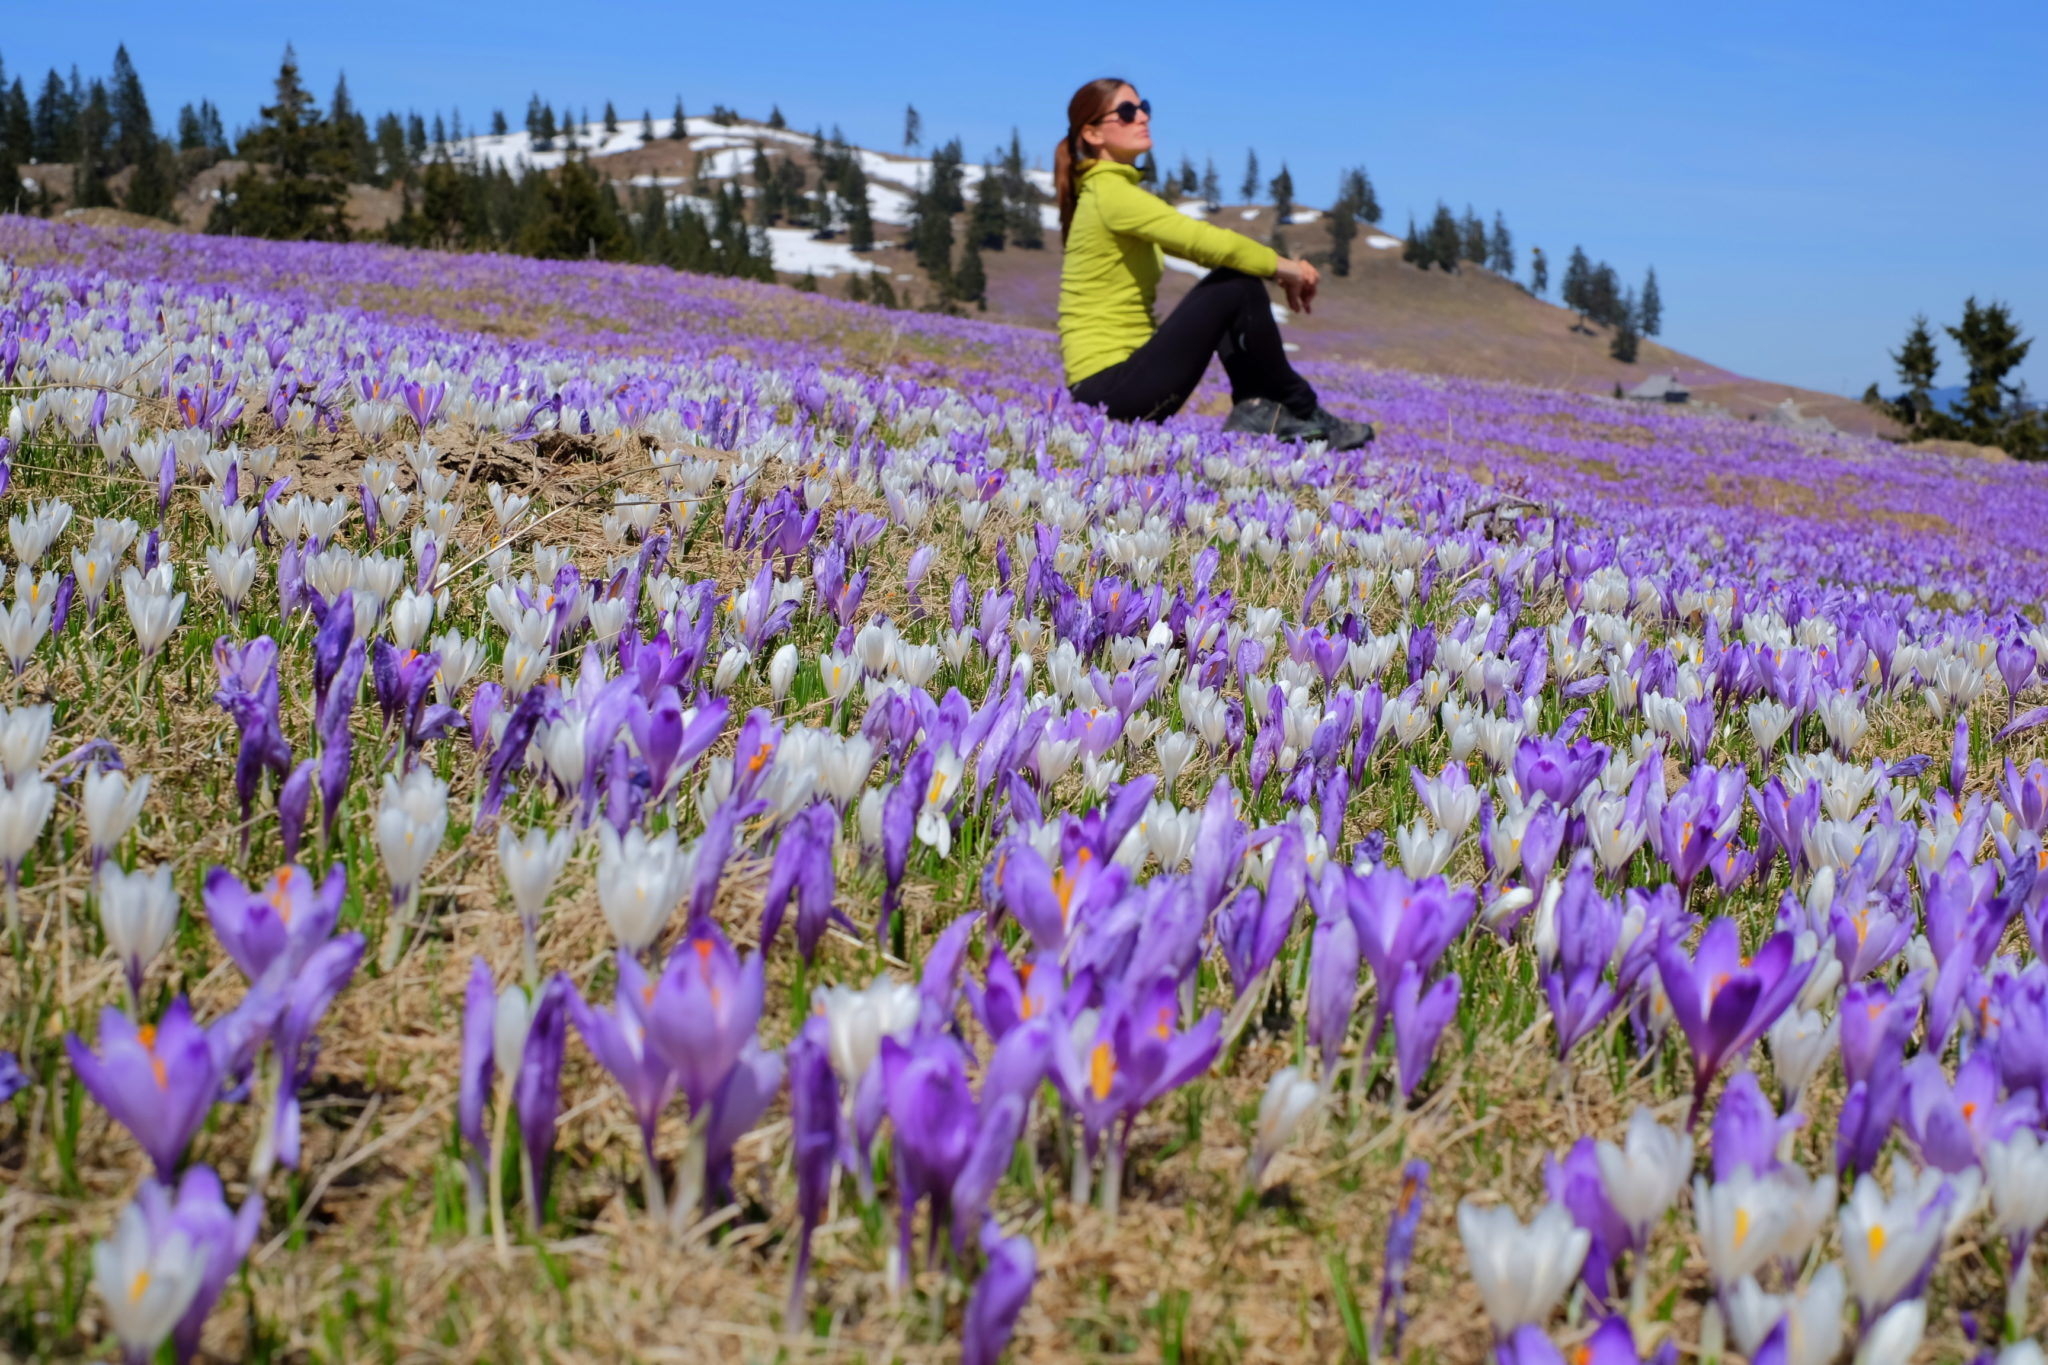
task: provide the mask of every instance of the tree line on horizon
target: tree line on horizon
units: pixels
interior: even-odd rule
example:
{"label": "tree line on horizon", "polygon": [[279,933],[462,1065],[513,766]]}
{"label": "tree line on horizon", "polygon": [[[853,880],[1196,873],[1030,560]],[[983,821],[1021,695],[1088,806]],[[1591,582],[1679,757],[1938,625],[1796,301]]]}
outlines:
{"label": "tree line on horizon", "polygon": [[[765,230],[772,225],[800,226],[864,252],[877,245],[866,172],[840,131],[814,133],[808,159],[757,143],[750,172],[756,190],[750,201],[734,178],[715,188],[695,166],[684,197],[650,185],[619,190],[586,159],[594,127],[610,139],[623,127],[615,104],[607,99],[600,117],[531,95],[524,116],[532,147],[570,153],[556,171],[455,157],[449,150],[474,133],[507,134],[512,126],[501,108],[482,127],[466,129],[461,115],[389,110],[373,118],[354,103],[343,72],[324,111],[316,104],[287,45],[269,104],[232,138],[211,100],[181,106],[170,138],[159,135],[139,75],[122,44],[105,80],[49,70],[35,97],[0,64],[0,185],[21,185],[21,165],[69,165],[74,207],[112,207],[174,221],[176,199],[205,170],[231,157],[245,163],[210,205],[206,231],[286,239],[347,241],[350,185],[397,189],[401,211],[377,236],[400,245],[635,262],[771,281],[776,278]],[[1009,145],[986,156],[970,199],[960,139],[933,146],[904,240],[932,284],[932,307],[987,306],[986,251],[1043,249],[1042,194],[1027,172],[1020,136],[1014,128]],[[1639,336],[1659,334],[1662,308],[1653,269],[1639,292],[1621,290],[1613,270],[1575,248],[1562,291],[1581,331],[1590,322],[1612,328],[1612,354],[1632,362]],[[1513,280],[1516,262],[1512,233],[1498,210],[1489,228],[1469,206],[1461,220],[1441,201],[1426,230],[1410,224],[1402,259],[1451,273],[1472,262]],[[1342,170],[1326,219],[1327,246],[1303,254],[1336,276],[1349,275],[1359,228],[1380,222],[1382,207],[1364,166]],[[1271,178],[1263,178],[1256,150],[1249,150],[1239,193],[1245,203],[1271,202],[1273,248],[1291,256],[1296,186],[1285,160]],[[1212,157],[1199,172],[1188,155],[1164,174],[1149,153],[1139,167],[1142,180],[1163,195],[1199,196],[1212,214],[1222,207],[1222,182]],[[847,296],[897,306],[896,290],[885,271],[848,278]],[[676,96],[666,132],[658,134],[651,107],[639,119],[641,142],[687,137],[685,103]],[[57,200],[45,177],[0,208],[48,214]],[[914,106],[906,108],[904,150],[922,144],[922,121]],[[1535,248],[1528,292],[1547,294],[1547,262]],[[707,118],[731,126],[740,116],[720,103]],[[787,127],[778,106],[767,126]]]}

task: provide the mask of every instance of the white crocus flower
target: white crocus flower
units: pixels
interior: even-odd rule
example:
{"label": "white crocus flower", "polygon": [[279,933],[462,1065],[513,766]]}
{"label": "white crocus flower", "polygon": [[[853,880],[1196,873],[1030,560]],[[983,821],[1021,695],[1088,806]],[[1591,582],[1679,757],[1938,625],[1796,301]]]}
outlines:
{"label": "white crocus flower", "polygon": [[1466,1200],[1458,1205],[1458,1224],[1473,1276],[1496,1335],[1503,1338],[1524,1324],[1542,1325],[1579,1273],[1590,1245],[1590,1233],[1576,1225],[1564,1207],[1548,1202],[1526,1226],[1505,1206],[1481,1208]]}
{"label": "white crocus flower", "polygon": [[180,622],[186,602],[185,593],[171,591],[171,577],[167,564],[146,576],[131,568],[123,573],[124,602],[144,658],[150,658],[160,652]]}
{"label": "white crocus flower", "polygon": [[497,994],[493,1018],[493,1057],[497,1079],[500,1087],[508,1087],[519,1074],[526,1038],[531,1021],[530,1001],[526,991],[517,985],[509,985]]}
{"label": "white crocus flower", "polygon": [[426,768],[416,768],[402,780],[389,773],[384,776],[375,833],[396,901],[414,892],[427,864],[438,850],[446,828],[448,787]]}
{"label": "white crocus flower", "polygon": [[0,791],[0,864],[4,864],[10,884],[22,863],[38,842],[54,805],[56,787],[36,775],[17,778],[12,786]]}
{"label": "white crocus flower", "polygon": [[1917,1182],[1901,1181],[1900,1193],[1888,1198],[1872,1176],[1860,1176],[1838,1218],[1846,1274],[1867,1321],[1893,1304],[1939,1249],[1947,1220],[1927,1216],[1927,1203]]}
{"label": "white crocus flower", "polygon": [[1854,1356],[1854,1365],[1885,1365],[1910,1360],[1920,1344],[1925,1332],[1927,1312],[1924,1301],[1916,1298],[1899,1303],[1884,1313],[1866,1333]]}
{"label": "white crocus flower", "polygon": [[[2022,1246],[2048,1222],[2048,1149],[2033,1130],[2019,1127],[2007,1140],[1986,1144],[1983,1155],[1983,1168],[1993,1214],[1993,1230]],[[2021,1255],[2010,1269],[2007,1297],[2007,1321],[2024,1321],[2031,1275],[2031,1256]]]}
{"label": "white crocus flower", "polygon": [[721,694],[729,692],[744,671],[752,663],[752,655],[745,647],[736,645],[726,649],[719,659],[714,673],[713,690]]}
{"label": "white crocus flower", "polygon": [[1658,1123],[1646,1107],[1638,1107],[1632,1115],[1623,1144],[1601,1141],[1596,1146],[1596,1159],[1607,1198],[1640,1245],[1650,1228],[1663,1218],[1684,1188],[1693,1165],[1694,1144],[1690,1136]]}
{"label": "white crocus flower", "polygon": [[915,985],[897,982],[882,973],[862,990],[838,984],[813,990],[813,1009],[823,1014],[827,1022],[829,1062],[850,1096],[876,1060],[884,1037],[902,1037],[916,1025],[922,1007],[919,992]]}
{"label": "white crocus flower", "polygon": [[110,1237],[93,1248],[94,1283],[104,1301],[110,1323],[132,1359],[152,1359],[202,1289],[209,1248],[194,1246],[185,1232],[174,1230],[160,1242],[153,1239],[141,1206],[132,1203],[123,1210]]}
{"label": "white crocus flower", "polygon": [[84,777],[82,802],[87,829],[90,857],[95,866],[104,860],[134,824],[151,787],[152,778],[147,774],[131,779],[122,771],[89,769]]}
{"label": "white crocus flower", "polygon": [[1282,1069],[1273,1076],[1263,1094],[1258,1112],[1255,1139],[1248,1170],[1248,1184],[1256,1187],[1266,1167],[1320,1100],[1321,1088],[1297,1067],[1290,1066]]}
{"label": "white crocus flower", "polygon": [[622,837],[607,824],[599,825],[598,893],[602,912],[619,945],[636,954],[644,952],[659,937],[680,898],[692,865],[672,829],[650,838],[636,825]]}
{"label": "white crocus flower", "polygon": [[1754,1274],[1771,1258],[1791,1226],[1795,1212],[1783,1186],[1777,1181],[1757,1177],[1745,1165],[1726,1181],[1710,1182],[1704,1174],[1694,1179],[1694,1210],[1697,1229],[1714,1284],[1725,1287]]}
{"label": "white crocus flower", "polygon": [[940,748],[934,761],[932,773],[916,822],[915,833],[918,841],[937,849],[941,857],[949,856],[952,834],[946,808],[958,790],[964,763],[949,744]]}
{"label": "white crocus flower", "polygon": [[1830,1365],[1838,1358],[1844,1333],[1843,1317],[1847,1288],[1840,1266],[1829,1264],[1820,1269],[1802,1294],[1772,1295],[1762,1290],[1755,1279],[1745,1277],[1723,1298],[1733,1339],[1744,1356],[1752,1356],[1780,1321],[1787,1322],[1785,1365]]}
{"label": "white crocus flower", "polygon": [[785,699],[794,679],[799,659],[798,652],[794,643],[786,643],[775,651],[771,658],[768,671],[772,696],[779,703]]}
{"label": "white crocus flower", "polygon": [[528,924],[537,922],[556,881],[559,877],[574,846],[573,833],[537,827],[517,835],[509,825],[500,825],[497,847],[501,868],[517,911]]}
{"label": "white crocus flower", "polygon": [[181,899],[173,884],[170,865],[159,865],[127,872],[111,864],[101,870],[97,904],[108,947],[123,965],[131,983],[139,983],[149,963],[162,949],[175,928]]}
{"label": "white crocus flower", "polygon": [[213,583],[231,613],[238,613],[253,587],[259,564],[258,555],[254,547],[247,546],[239,548],[208,546],[205,551],[205,558]]}
{"label": "white crocus flower", "polygon": [[1781,1088],[1784,1106],[1788,1111],[1796,1108],[1807,1087],[1832,1055],[1837,1045],[1839,1032],[1839,1017],[1825,1019],[1818,1011],[1801,1011],[1794,1009],[1784,1013],[1766,1034],[1773,1063]]}

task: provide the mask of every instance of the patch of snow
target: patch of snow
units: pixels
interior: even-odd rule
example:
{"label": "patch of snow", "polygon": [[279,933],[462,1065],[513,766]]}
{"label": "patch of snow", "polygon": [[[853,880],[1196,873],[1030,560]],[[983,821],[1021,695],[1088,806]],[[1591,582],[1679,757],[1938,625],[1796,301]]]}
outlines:
{"label": "patch of snow", "polygon": [[1379,250],[1393,249],[1402,246],[1402,241],[1376,232],[1366,236],[1365,243],[1368,247]]}
{"label": "patch of snow", "polygon": [[1283,351],[1288,352],[1297,352],[1301,349],[1297,343],[1287,342],[1283,342]]}
{"label": "patch of snow", "polygon": [[1239,215],[1242,220],[1250,220],[1254,219],[1258,216],[1259,210],[1251,208],[1241,210]]}
{"label": "patch of snow", "polygon": [[1198,199],[1190,200],[1183,199],[1176,206],[1178,211],[1187,216],[1197,219],[1205,219],[1209,216],[1206,202]]}
{"label": "patch of snow", "polygon": [[886,269],[860,253],[856,253],[843,241],[815,239],[809,229],[770,227],[767,231],[773,264],[777,271],[799,274],[809,271],[820,277],[858,273],[867,275]]}
{"label": "patch of snow", "polygon": [[1282,304],[1274,303],[1270,305],[1275,322],[1279,324],[1290,324],[1294,319],[1293,313]]}
{"label": "patch of snow", "polygon": [[1168,254],[1162,254],[1162,260],[1165,267],[1169,269],[1202,277],[1208,273],[1209,268],[1192,261]]}
{"label": "patch of snow", "polygon": [[871,180],[868,184],[870,212],[872,221],[902,226],[910,223],[915,196],[900,189]]}

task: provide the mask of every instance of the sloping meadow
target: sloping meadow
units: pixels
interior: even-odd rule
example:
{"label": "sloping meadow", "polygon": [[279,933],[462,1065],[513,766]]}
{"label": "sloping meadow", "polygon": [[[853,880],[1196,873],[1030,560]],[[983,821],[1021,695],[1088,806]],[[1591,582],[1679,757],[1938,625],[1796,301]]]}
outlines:
{"label": "sloping meadow", "polygon": [[1214,388],[1164,427],[1120,427],[1064,400],[1046,336],[639,268],[90,230],[1,218],[0,326],[10,562],[0,637],[13,679],[0,730],[0,860],[7,914],[0,994],[0,1346],[17,1358],[636,1358],[1674,1360],[2033,1359],[2032,1236],[2048,1218],[2040,1091],[2048,1073],[2043,484],[2031,469],[1511,386],[1309,365],[1329,405],[1382,426],[1360,455],[1222,435]]}

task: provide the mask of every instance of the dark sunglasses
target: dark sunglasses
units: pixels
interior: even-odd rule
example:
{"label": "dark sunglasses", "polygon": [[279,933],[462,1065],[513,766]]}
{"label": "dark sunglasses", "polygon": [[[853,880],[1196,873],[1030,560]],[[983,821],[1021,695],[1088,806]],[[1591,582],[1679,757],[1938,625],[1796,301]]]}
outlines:
{"label": "dark sunglasses", "polygon": [[1153,110],[1148,98],[1134,103],[1129,101],[1121,102],[1105,113],[1090,122],[1098,123],[1113,117],[1125,124],[1134,124],[1141,113],[1149,118]]}

